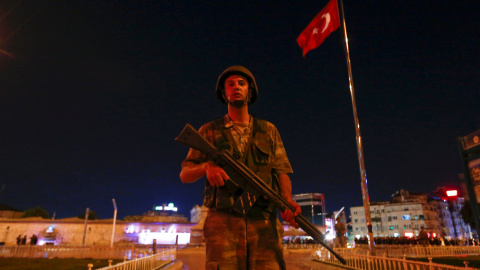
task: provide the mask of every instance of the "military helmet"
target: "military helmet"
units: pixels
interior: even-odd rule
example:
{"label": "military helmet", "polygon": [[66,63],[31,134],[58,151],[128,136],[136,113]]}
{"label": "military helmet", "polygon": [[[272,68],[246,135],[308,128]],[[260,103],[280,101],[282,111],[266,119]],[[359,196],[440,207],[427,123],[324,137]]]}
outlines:
{"label": "military helmet", "polygon": [[256,101],[258,93],[258,88],[254,77],[252,73],[246,68],[242,66],[231,66],[222,72],[217,81],[216,88],[215,92],[217,97],[221,102],[227,104],[223,96],[222,88],[223,90],[226,78],[231,75],[240,75],[246,77],[249,83],[249,87],[253,83],[253,89],[248,88],[251,90],[251,96],[249,101],[249,105],[253,104]]}

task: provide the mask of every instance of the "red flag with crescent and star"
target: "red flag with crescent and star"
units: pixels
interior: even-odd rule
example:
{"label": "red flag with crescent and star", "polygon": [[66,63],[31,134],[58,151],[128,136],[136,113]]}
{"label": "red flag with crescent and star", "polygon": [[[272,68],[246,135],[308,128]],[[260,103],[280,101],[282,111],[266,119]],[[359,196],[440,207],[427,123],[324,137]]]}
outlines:
{"label": "red flag with crescent and star", "polygon": [[317,48],[325,39],[327,37],[340,26],[340,20],[339,16],[337,0],[331,0],[321,11],[310,23],[300,35],[297,39],[297,42],[303,51],[303,55],[305,58],[306,53],[311,50]]}

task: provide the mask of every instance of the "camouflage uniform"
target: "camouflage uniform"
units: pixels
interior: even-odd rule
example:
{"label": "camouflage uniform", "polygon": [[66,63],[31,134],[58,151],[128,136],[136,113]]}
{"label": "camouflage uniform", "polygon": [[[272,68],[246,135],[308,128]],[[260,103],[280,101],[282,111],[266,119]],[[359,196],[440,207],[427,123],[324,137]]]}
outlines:
{"label": "camouflage uniform", "polygon": [[[234,214],[229,210],[235,198],[230,198],[231,194],[223,194],[220,189],[212,187],[206,180],[204,204],[210,209],[204,227],[207,255],[207,269],[285,269],[281,244],[283,228],[278,220],[275,207],[264,198],[260,198],[245,217]],[[272,177],[272,173],[279,175],[293,172],[277,129],[272,123],[251,117],[250,125],[243,127],[238,127],[227,115],[222,119],[205,124],[199,129],[199,133],[219,149],[228,149],[232,151],[234,157],[243,162],[263,180],[273,188],[278,190],[278,185]],[[190,149],[186,159],[182,164],[183,167],[189,163],[199,164],[207,161],[207,157],[195,149]]]}
{"label": "camouflage uniform", "polygon": [[344,224],[339,221],[339,222],[334,225],[334,228],[336,232],[335,245],[336,248],[345,248],[346,246],[346,240],[344,234],[346,232],[346,228]]}

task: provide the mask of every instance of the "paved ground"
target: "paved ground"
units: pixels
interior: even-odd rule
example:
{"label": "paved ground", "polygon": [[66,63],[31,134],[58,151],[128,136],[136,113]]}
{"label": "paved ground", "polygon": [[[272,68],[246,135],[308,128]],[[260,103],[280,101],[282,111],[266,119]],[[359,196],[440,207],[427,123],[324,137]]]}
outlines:
{"label": "paved ground", "polygon": [[[205,269],[205,249],[201,247],[197,248],[190,247],[178,250],[176,256],[177,260],[183,261],[183,270],[201,270]],[[288,251],[285,251],[284,255],[288,270],[304,270],[309,268],[304,266],[304,263],[308,261],[310,254],[310,250],[303,251],[292,253]]]}

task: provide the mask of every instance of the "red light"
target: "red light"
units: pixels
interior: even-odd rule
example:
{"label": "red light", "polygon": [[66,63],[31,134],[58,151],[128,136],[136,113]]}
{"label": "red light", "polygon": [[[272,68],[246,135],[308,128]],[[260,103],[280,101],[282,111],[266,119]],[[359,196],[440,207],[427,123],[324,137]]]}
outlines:
{"label": "red light", "polygon": [[448,197],[450,197],[457,196],[458,192],[457,194],[457,190],[447,190],[446,193]]}

